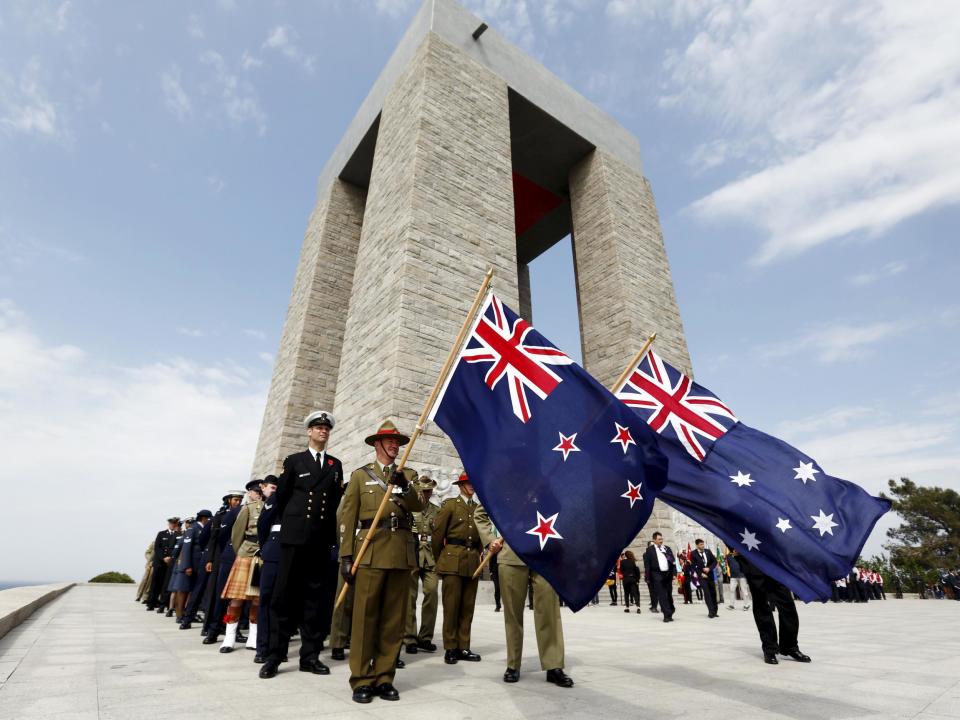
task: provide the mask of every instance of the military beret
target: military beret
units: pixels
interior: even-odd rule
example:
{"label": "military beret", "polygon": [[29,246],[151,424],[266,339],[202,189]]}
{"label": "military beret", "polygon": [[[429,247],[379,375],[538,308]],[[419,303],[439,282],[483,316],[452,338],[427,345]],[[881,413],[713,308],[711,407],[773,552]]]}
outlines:
{"label": "military beret", "polygon": [[259,487],[262,481],[261,479],[253,479],[246,483],[245,488],[247,491],[255,489],[259,489]]}
{"label": "military beret", "polygon": [[204,517],[211,518],[212,514],[210,510],[206,509],[202,509],[196,513],[196,517],[198,518]]}
{"label": "military beret", "polygon": [[319,425],[326,425],[332,430],[335,425],[335,420],[333,415],[326,411],[315,411],[307,415],[304,421],[304,426],[308,428]]}

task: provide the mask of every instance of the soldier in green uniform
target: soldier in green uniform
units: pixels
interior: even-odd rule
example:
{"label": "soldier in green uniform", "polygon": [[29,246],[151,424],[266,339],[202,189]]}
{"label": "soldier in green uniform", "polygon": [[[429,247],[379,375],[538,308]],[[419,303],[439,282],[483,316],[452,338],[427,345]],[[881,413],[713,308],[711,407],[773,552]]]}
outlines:
{"label": "soldier in green uniform", "polygon": [[480,537],[473,517],[478,504],[474,497],[474,490],[466,473],[462,473],[454,484],[459,484],[461,493],[458,497],[445,500],[438,513],[432,542],[434,555],[437,559],[437,572],[443,579],[443,600],[444,616],[443,625],[444,661],[448,664],[454,664],[461,660],[477,662],[482,658],[470,650],[471,628],[479,580],[472,577],[480,563]]}
{"label": "soldier in green uniform", "polygon": [[[354,591],[352,583],[348,588],[347,594],[343,602],[334,606],[332,617],[330,638],[331,650],[331,660],[345,660],[345,648],[350,645],[351,623]],[[335,598],[339,598],[343,588],[346,583],[341,572],[338,576]],[[343,527],[342,511],[344,506],[342,498],[337,513],[337,527]],[[343,535],[342,531],[338,537]]]}
{"label": "soldier in green uniform", "polygon": [[[342,501],[340,531],[341,574],[346,582],[354,584],[354,603],[352,617],[350,664],[353,701],[369,704],[375,695],[385,700],[399,700],[399,694],[393,685],[407,612],[410,576],[417,563],[418,541],[412,531],[412,513],[423,509],[422,498],[414,486],[418,475],[411,469],[396,470],[395,462],[399,449],[410,440],[389,420],[382,423],[377,432],[364,441],[376,449],[376,460],[353,471]],[[395,485],[387,507],[354,576],[351,572],[354,556],[371,530],[372,523],[389,483]]]}
{"label": "soldier in green uniform", "polygon": [[482,505],[478,505],[474,515],[474,520],[484,546],[489,546],[489,551],[497,554],[507,646],[507,668],[503,677],[504,682],[513,683],[518,682],[523,648],[523,615],[528,583],[532,581],[534,621],[541,668],[546,671],[546,680],[564,688],[573,687],[573,680],[564,673],[564,642],[558,597],[550,584],[540,575],[527,567],[516,553],[503,541]]}
{"label": "soldier in green uniform", "polygon": [[[436,651],[436,645],[432,642],[435,630],[438,602],[438,576],[435,570],[435,558],[432,546],[432,536],[438,511],[437,506],[429,502],[437,482],[423,473],[419,479],[418,487],[424,502],[424,510],[413,513],[414,531],[419,539],[418,566],[411,575],[410,591],[404,642],[407,654],[415,654],[420,650],[431,653]],[[417,626],[416,602],[421,582],[423,587],[423,595],[419,633]]]}

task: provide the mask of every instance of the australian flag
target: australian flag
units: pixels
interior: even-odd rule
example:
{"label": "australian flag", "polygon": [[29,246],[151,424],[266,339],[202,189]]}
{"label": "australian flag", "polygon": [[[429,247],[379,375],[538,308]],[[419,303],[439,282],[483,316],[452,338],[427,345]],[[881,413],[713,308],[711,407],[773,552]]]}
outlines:
{"label": "australian flag", "polygon": [[633,540],[651,514],[654,498],[666,477],[666,459],[656,448],[656,437],[646,424],[599,383],[490,292],[430,416],[452,440],[483,505],[507,543],[533,569],[545,577],[574,612],[587,604],[601,587],[623,548]]}
{"label": "australian flag", "polygon": [[669,459],[668,483],[659,493],[660,499],[708,528],[766,574],[783,583],[805,601],[830,599],[833,579],[848,576],[877,520],[890,509],[890,502],[870,495],[853,483],[828,475],[813,459],[787,443],[741,423],[720,399],[649,351],[628,376],[616,396],[640,415],[657,434],[659,448]]}

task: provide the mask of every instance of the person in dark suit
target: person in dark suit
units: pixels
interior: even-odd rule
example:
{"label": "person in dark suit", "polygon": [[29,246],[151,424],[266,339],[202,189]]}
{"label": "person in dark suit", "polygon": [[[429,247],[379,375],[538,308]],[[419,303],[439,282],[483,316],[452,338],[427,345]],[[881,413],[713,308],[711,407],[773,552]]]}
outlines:
{"label": "person in dark suit", "polygon": [[330,632],[338,569],[336,512],[343,493],[344,479],[341,461],[325,451],[329,436],[335,424],[333,414],[316,410],[304,419],[309,444],[305,451],[288,456],[284,461],[274,497],[278,507],[280,522],[280,559],[271,602],[272,614],[267,658],[260,671],[260,677],[266,679],[274,677],[287,653],[290,638],[299,625],[301,630],[300,671],[323,675],[329,674],[329,669],[319,658],[324,639]]}
{"label": "person in dark suit", "polygon": [[[657,595],[654,589],[648,555],[647,556],[646,550],[642,556],[643,568],[643,575],[644,581],[647,586],[650,599],[650,606],[649,608],[652,613],[659,613]],[[648,540],[647,549],[653,546],[653,542]]]}
{"label": "person in dark suit", "polygon": [[717,565],[717,560],[715,556],[709,549],[705,548],[705,542],[701,539],[696,539],[695,544],[696,548],[692,553],[691,561],[696,575],[703,591],[704,598],[708,611],[708,618],[718,618],[718,608],[714,571]]}
{"label": "person in dark suit", "polygon": [[167,565],[172,562],[172,553],[175,546],[176,534],[179,518],[172,517],[167,520],[168,525],[167,529],[158,532],[154,541],[153,568],[150,591],[148,596],[147,607],[148,611],[158,610],[163,612],[163,598]]}
{"label": "person in dark suit", "polygon": [[174,555],[174,571],[170,587],[174,595],[174,608],[178,623],[183,623],[187,598],[199,576],[198,568],[200,555],[198,549],[200,534],[209,522],[213,514],[208,510],[201,510],[197,514],[195,523],[191,524],[184,533],[179,546]]}
{"label": "person in dark suit", "polygon": [[[213,569],[209,581],[212,591],[209,608],[205,621],[205,636],[202,644],[214,644],[218,642],[218,637],[225,629],[224,618],[229,602],[222,595],[235,559],[235,554],[231,539],[232,528],[241,508],[240,502],[246,493],[237,491],[230,494],[231,508],[222,516],[213,552]],[[236,639],[242,643],[246,640],[238,635]]]}
{"label": "person in dark suit", "polygon": [[672,622],[675,609],[673,598],[673,584],[676,573],[676,564],[672,550],[663,544],[663,538],[661,532],[655,532],[652,537],[653,544],[648,547],[644,554],[645,564],[650,568],[651,582],[663,615],[663,622]]}
{"label": "person in dark suit", "polygon": [[[781,583],[767,576],[741,554],[734,551],[749,586],[753,601],[753,615],[761,639],[764,661],[768,664],[778,664],[777,654],[790,657],[799,662],[811,662],[811,658],[800,651],[798,647],[799,620],[792,592]],[[771,605],[775,605],[779,621],[779,639],[777,625],[774,620]]]}
{"label": "person in dark suit", "polygon": [[265,502],[258,520],[257,531],[260,547],[260,556],[263,562],[261,570],[259,586],[260,590],[260,603],[257,642],[254,662],[260,664],[265,663],[269,647],[270,624],[276,622],[275,613],[271,608],[281,554],[279,512],[275,496],[278,478],[269,474],[261,484]]}
{"label": "person in dark suit", "polygon": [[634,604],[636,613],[641,614],[640,603],[640,595],[639,591],[640,571],[636,561],[636,557],[632,551],[628,550],[623,553],[620,562],[620,573],[622,577],[623,591],[625,608],[624,612],[629,613],[631,600]]}

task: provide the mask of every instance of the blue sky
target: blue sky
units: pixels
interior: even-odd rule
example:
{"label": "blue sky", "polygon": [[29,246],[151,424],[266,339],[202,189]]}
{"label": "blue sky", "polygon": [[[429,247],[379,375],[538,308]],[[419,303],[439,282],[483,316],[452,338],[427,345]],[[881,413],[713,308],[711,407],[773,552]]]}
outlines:
{"label": "blue sky", "polygon": [[[411,1],[331,2],[83,3],[67,1],[3,3],[0,7],[0,470],[15,538],[35,537],[38,525],[90,529],[90,537],[69,545],[50,539],[4,561],[3,576],[13,579],[82,578],[109,568],[140,572],[139,552],[169,513],[193,513],[248,477],[269,378],[319,172],[418,7]],[[798,444],[829,470],[879,492],[890,476],[960,488],[960,438],[958,434],[960,297],[957,287],[960,184],[960,17],[934,2],[791,3],[789,14],[773,3],[734,1],[473,0],[467,6],[637,135],[655,193],[695,371],[746,422]],[[579,352],[569,246],[559,245],[534,264],[534,314],[538,329],[572,354]],[[878,552],[883,537],[876,532],[867,549]]]}

